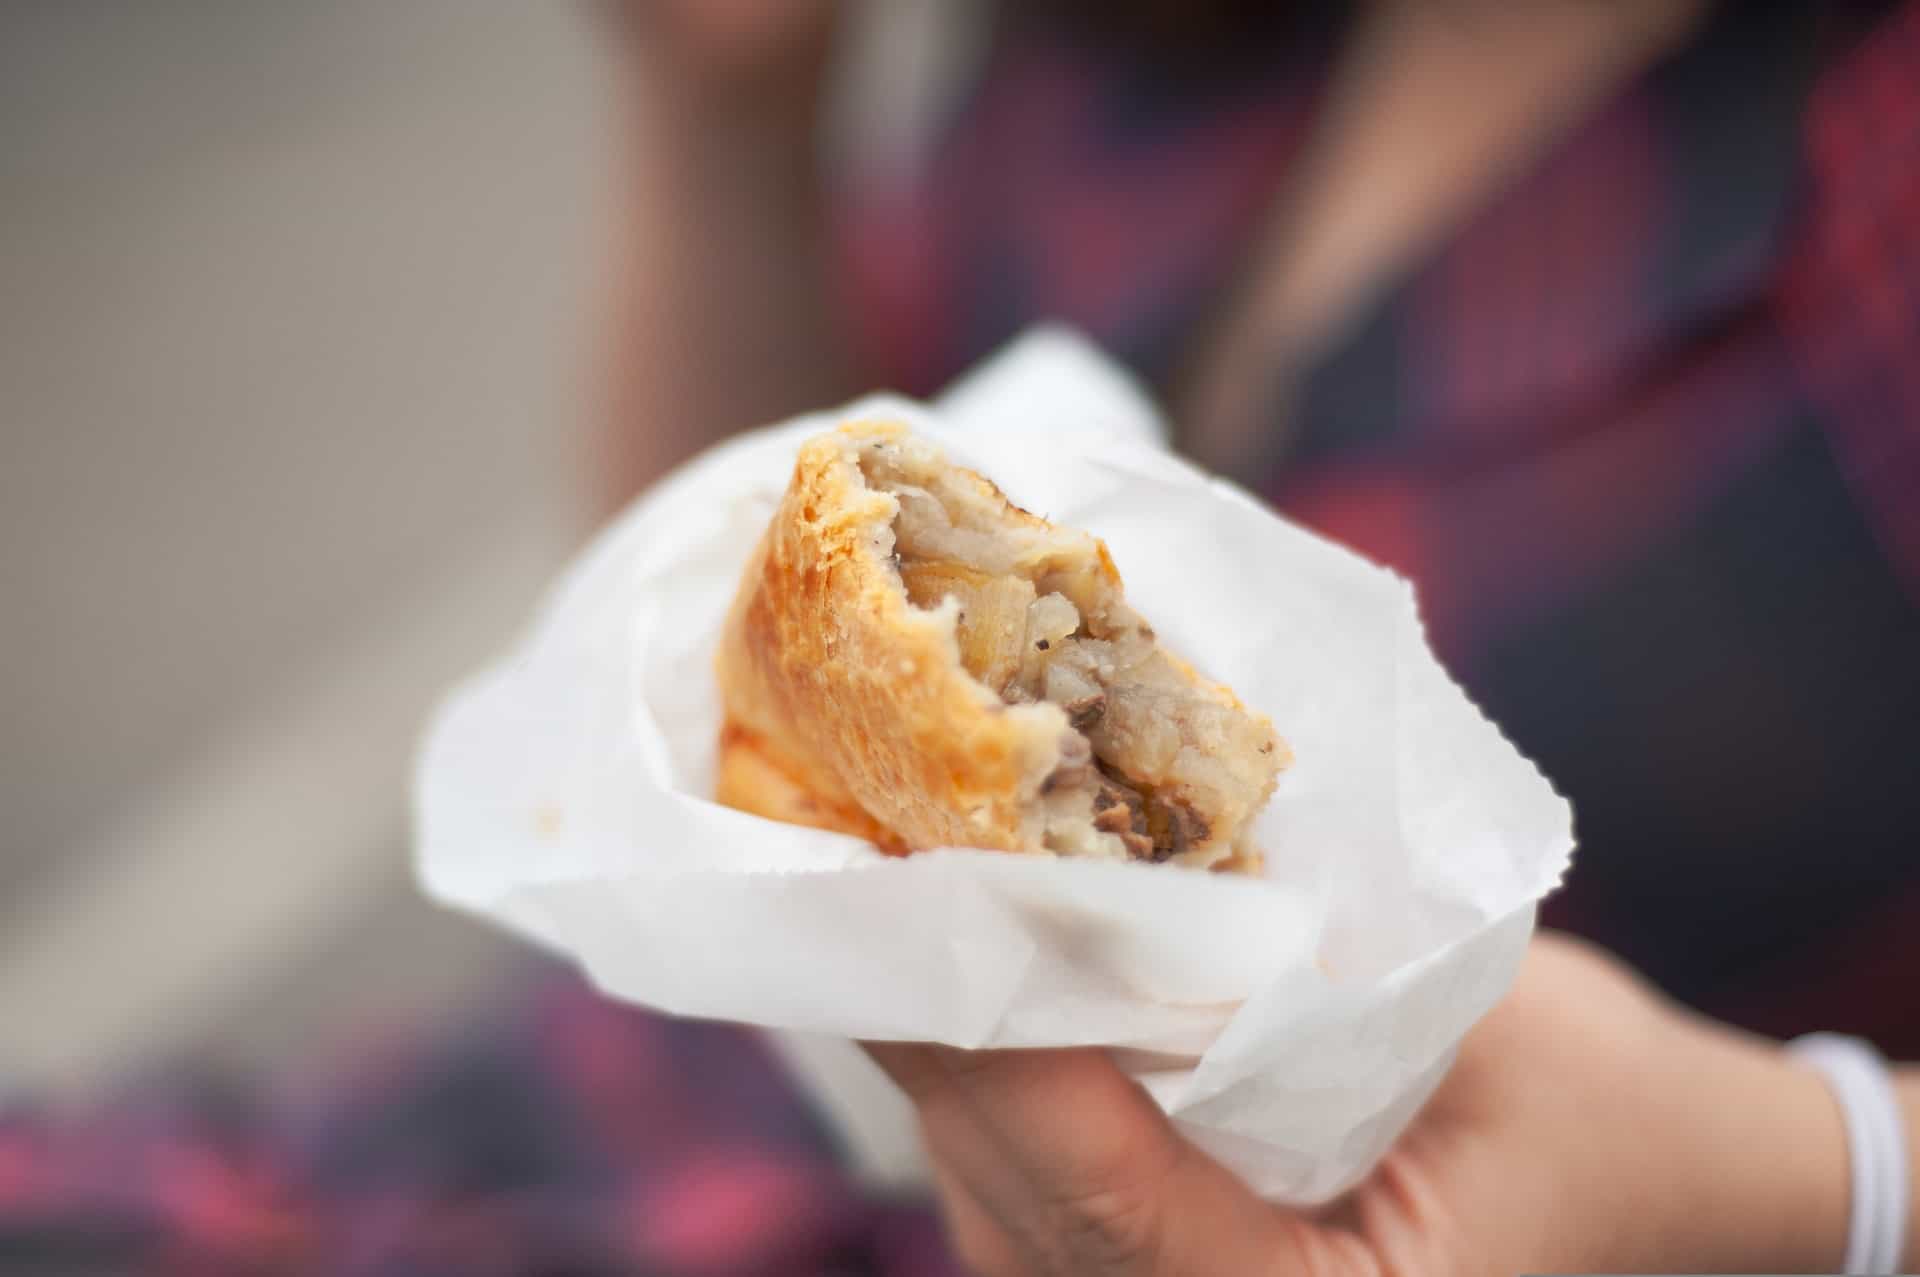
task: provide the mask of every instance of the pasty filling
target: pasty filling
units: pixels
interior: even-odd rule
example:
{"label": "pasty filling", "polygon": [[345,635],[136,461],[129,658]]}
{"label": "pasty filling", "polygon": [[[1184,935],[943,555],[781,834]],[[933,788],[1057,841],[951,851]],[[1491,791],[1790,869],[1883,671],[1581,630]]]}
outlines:
{"label": "pasty filling", "polygon": [[950,620],[965,671],[1007,706],[1048,702],[1065,715],[1057,762],[1039,783],[1032,809],[1040,844],[1062,854],[1207,864],[1233,855],[1239,829],[1271,789],[1279,744],[1269,724],[1248,712],[1222,689],[1194,684],[1183,667],[1157,645],[1153,630],[1125,602],[1094,539],[1077,531],[1031,523],[1006,510],[1000,495],[976,476],[943,464],[931,450],[880,442],[861,449],[860,466],[869,486],[898,500],[889,553],[911,604]]}

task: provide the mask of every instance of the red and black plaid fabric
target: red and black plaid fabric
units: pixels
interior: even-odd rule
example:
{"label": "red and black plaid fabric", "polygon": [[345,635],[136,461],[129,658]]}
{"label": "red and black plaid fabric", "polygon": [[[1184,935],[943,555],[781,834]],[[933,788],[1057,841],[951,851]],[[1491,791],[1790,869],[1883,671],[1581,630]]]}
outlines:
{"label": "red and black plaid fabric", "polygon": [[648,1016],[603,1000],[570,974],[541,966],[501,997],[500,1014],[433,1041],[373,1037],[343,1044],[339,1058],[259,1090],[192,1073],[152,1078],[86,1115],[0,1103],[0,1273],[37,1277],[201,1277],[208,1274],[374,1277],[626,1277],[766,1274],[770,1277],[959,1277],[929,1207],[862,1194],[844,1172],[832,1142],[761,1043],[741,1029]]}
{"label": "red and black plaid fabric", "polygon": [[[1899,978],[1920,968],[1920,5],[1722,6],[1687,47],[1639,77],[1479,208],[1381,295],[1278,410],[1263,463],[1236,476],[1291,514],[1414,578],[1436,646],[1481,704],[1574,802],[1582,851],[1547,919],[1605,941],[1681,998],[1778,1035],[1824,1027],[1868,1033],[1893,1052],[1920,1057],[1920,1005]],[[872,284],[875,347],[907,385],[927,388],[1044,314],[1078,323],[1153,379],[1167,379],[1226,285],[1305,137],[1336,23],[1248,44],[1198,90],[1118,48],[1088,49],[1037,22],[993,63],[927,183],[863,227],[854,258]]]}
{"label": "red and black plaid fabric", "polygon": [[[1726,6],[1698,38],[1595,113],[1389,289],[1294,395],[1264,464],[1238,476],[1289,512],[1414,577],[1441,653],[1481,703],[1574,801],[1583,849],[1549,919],[1598,937],[1703,1009],[1779,1035],[1822,1027],[1867,1033],[1897,1056],[1920,1052],[1920,477],[1920,0],[1889,6]],[[0,1110],[0,1272],[937,1273],[951,1271],[927,1208],[864,1197],[841,1171],[828,1139],[751,1035],[622,1009],[558,977],[490,1025],[452,1041],[362,1056],[352,1069],[259,1094],[167,1083],[76,1120],[21,1106]],[[1077,322],[1151,378],[1165,378],[1225,287],[1308,128],[1337,24],[1287,19],[1250,34],[1199,74],[1031,23],[1008,29],[923,183],[848,222],[877,379],[926,391],[1040,317]]]}

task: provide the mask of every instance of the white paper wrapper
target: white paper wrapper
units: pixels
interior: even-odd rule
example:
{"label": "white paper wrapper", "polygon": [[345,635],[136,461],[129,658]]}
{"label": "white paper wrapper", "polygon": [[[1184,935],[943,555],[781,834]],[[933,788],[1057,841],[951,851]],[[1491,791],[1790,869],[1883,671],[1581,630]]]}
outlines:
{"label": "white paper wrapper", "polygon": [[[418,869],[428,892],[572,956],[609,995],[670,1012],[785,1029],[787,1053],[838,1114],[870,1170],[898,1175],[913,1169],[903,1109],[846,1039],[914,1039],[971,1047],[1110,1046],[1188,1135],[1274,1200],[1328,1200],[1366,1173],[1432,1090],[1466,1030],[1509,986],[1531,931],[1535,902],[1560,879],[1572,846],[1569,808],[1462,695],[1429,653],[1406,582],[1276,517],[1237,488],[1206,477],[1156,446],[1163,432],[1146,399],[1084,343],[1052,331],[1015,348],[932,409],[885,396],[738,438],[693,461],[625,512],[569,569],[512,657],[458,689],[434,720],[417,777]],[[710,658],[741,568],[787,482],[798,442],[851,416],[900,417],[997,482],[1017,504],[1105,538],[1136,605],[1168,644],[1272,717],[1297,757],[1256,829],[1269,864],[1264,882],[1175,869],[943,849],[893,861],[851,838],[764,821],[709,802],[719,707]]]}

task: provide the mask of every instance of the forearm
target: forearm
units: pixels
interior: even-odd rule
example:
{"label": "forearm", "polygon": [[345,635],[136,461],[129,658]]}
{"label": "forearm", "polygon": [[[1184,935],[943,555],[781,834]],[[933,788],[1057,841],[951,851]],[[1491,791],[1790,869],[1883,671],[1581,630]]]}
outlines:
{"label": "forearm", "polygon": [[723,435],[831,401],[851,388],[839,307],[833,294],[821,178],[815,161],[813,112],[804,101],[787,111],[727,110],[644,66],[633,66],[623,80],[618,234],[603,341],[603,430],[595,480],[601,502],[616,505],[669,466]]}
{"label": "forearm", "polygon": [[1698,1025],[1698,1052],[1679,1063],[1694,1074],[1681,1102],[1695,1117],[1686,1127],[1689,1143],[1677,1156],[1692,1192],[1678,1192],[1679,1222],[1699,1237],[1701,1271],[1839,1272],[1844,1256],[1851,1198],[1844,1122],[1824,1079],[1791,1059],[1779,1044],[1714,1026]]}
{"label": "forearm", "polygon": [[1896,1070],[1896,1089],[1905,1118],[1909,1196],[1905,1253],[1899,1271],[1910,1272],[1920,1267],[1920,1065],[1908,1065]]}
{"label": "forearm", "polygon": [[[1828,1082],[1776,1044],[1701,1025],[1699,1043],[1689,1065],[1698,1078],[1685,1103],[1697,1115],[1686,1126],[1688,1146],[1676,1155],[1685,1180],[1698,1188],[1678,1195],[1680,1210],[1670,1217],[1697,1246],[1702,1266],[1745,1270],[1838,1272],[1843,1261],[1853,1194],[1844,1119]],[[1920,1068],[1908,1066],[1895,1069],[1895,1092],[1902,1108],[1909,1167],[1920,1166]],[[1920,1255],[1920,1177],[1908,1182],[1905,1272]]]}

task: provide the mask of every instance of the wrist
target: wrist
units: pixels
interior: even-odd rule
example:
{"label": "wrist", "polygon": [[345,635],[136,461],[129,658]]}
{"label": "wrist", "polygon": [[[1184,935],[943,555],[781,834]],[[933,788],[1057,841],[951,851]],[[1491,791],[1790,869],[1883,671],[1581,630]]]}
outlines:
{"label": "wrist", "polygon": [[647,38],[628,41],[616,61],[613,82],[623,117],[648,147],[665,147],[678,158],[691,159],[710,154],[760,164],[815,145],[825,118],[833,42],[832,29],[823,27],[818,36],[776,56],[742,57],[736,52],[699,47],[699,41]]}
{"label": "wrist", "polygon": [[820,174],[821,112],[804,108],[763,112],[754,107],[724,103],[651,81],[623,94],[621,144],[661,197],[694,202],[719,198],[785,201],[817,193]]}
{"label": "wrist", "polygon": [[1905,1119],[1905,1135],[1908,1154],[1909,1179],[1908,1226],[1906,1232],[1906,1252],[1902,1260],[1901,1271],[1909,1271],[1920,1265],[1920,1069],[1908,1067],[1896,1071],[1895,1091]]}
{"label": "wrist", "polygon": [[1673,1218],[1700,1270],[1840,1273],[1846,1251],[1851,1204],[1846,1127],[1829,1087],[1820,1076],[1795,1062],[1778,1044],[1683,1017],[1677,1029],[1691,1041],[1678,1059],[1690,1078],[1675,1112]]}
{"label": "wrist", "polygon": [[1789,1044],[1790,1054],[1824,1079],[1845,1124],[1849,1154],[1850,1224],[1846,1271],[1872,1273],[1900,1272],[1915,1209],[1908,1108],[1891,1067],[1871,1043],[1839,1034],[1813,1034]]}

